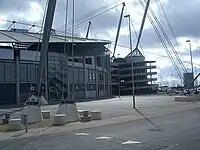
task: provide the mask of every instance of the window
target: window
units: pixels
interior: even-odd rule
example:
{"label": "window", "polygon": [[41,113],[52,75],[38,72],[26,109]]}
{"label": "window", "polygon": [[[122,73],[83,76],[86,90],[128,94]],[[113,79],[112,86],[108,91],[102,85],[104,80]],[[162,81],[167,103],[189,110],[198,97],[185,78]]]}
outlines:
{"label": "window", "polygon": [[27,64],[21,64],[19,65],[20,75],[20,81],[24,82],[27,81]]}
{"label": "window", "polygon": [[23,60],[30,60],[35,61],[35,60],[39,61],[40,57],[40,52],[32,51],[21,50],[20,53],[20,59]]}
{"label": "window", "polygon": [[92,74],[90,69],[89,72],[89,81],[92,81]]}
{"label": "window", "polygon": [[1,69],[0,77],[0,81],[4,81],[4,63],[2,61],[0,64],[0,71]]}
{"label": "window", "polygon": [[76,62],[83,63],[83,59],[79,57],[75,57],[77,58],[74,58],[74,62]]}
{"label": "window", "polygon": [[96,75],[94,71],[93,76],[93,81],[95,82],[96,79]]}
{"label": "window", "polygon": [[78,58],[74,58],[74,62],[79,62]]}
{"label": "window", "polygon": [[28,81],[32,82],[36,81],[36,75],[35,64],[28,64]]}
{"label": "window", "polygon": [[15,81],[15,64],[13,63],[5,63],[5,81]]}
{"label": "window", "polygon": [[85,63],[88,64],[92,64],[92,58],[85,58]]}
{"label": "window", "polygon": [[81,67],[79,70],[79,82],[83,82],[84,80],[84,71]]}
{"label": "window", "polygon": [[74,78],[75,82],[78,82],[78,78],[79,80],[78,75],[78,68],[74,68]]}
{"label": "window", "polygon": [[99,81],[103,81],[104,80],[103,77],[103,73],[101,72],[99,72]]}
{"label": "window", "polygon": [[97,59],[97,66],[101,66],[100,63],[100,56],[98,56]]}
{"label": "window", "polygon": [[88,78],[89,82],[95,82],[96,80],[96,75],[94,70],[88,70]]}
{"label": "window", "polygon": [[4,48],[6,49],[2,48],[1,47],[1,52],[0,59],[13,59],[14,57],[14,53],[12,49],[10,49]]}

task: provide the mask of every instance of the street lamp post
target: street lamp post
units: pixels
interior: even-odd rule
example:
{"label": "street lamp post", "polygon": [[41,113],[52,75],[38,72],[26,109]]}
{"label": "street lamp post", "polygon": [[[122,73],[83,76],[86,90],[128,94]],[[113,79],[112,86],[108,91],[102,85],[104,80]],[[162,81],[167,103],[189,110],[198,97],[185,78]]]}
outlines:
{"label": "street lamp post", "polygon": [[137,108],[136,107],[135,104],[136,106],[135,97],[135,92],[134,79],[134,74],[133,65],[133,61],[131,65],[132,73],[132,88],[133,102],[133,109]]}
{"label": "street lamp post", "polygon": [[193,62],[192,51],[191,42],[192,41],[188,40],[185,42],[189,43],[189,48],[190,54],[191,64],[192,74],[194,74],[193,66]]}
{"label": "street lamp post", "polygon": [[72,101],[75,101],[75,82],[74,84],[75,80],[74,74],[75,76],[74,67],[74,48],[75,44],[74,43],[74,32],[75,28],[74,30],[75,22],[75,0],[73,0],[72,3],[72,8],[73,6],[72,11]]}
{"label": "street lamp post", "polygon": [[[131,63],[132,75],[132,88],[133,102],[133,109],[137,108],[134,106],[136,105],[135,98],[135,93],[134,78],[134,73],[133,66],[133,62]],[[124,17],[129,19],[129,36],[130,40],[129,38],[130,42],[130,51],[132,51],[132,41],[131,28],[131,24],[130,15],[125,15]]]}
{"label": "street lamp post", "polygon": [[[119,64],[117,64],[118,74],[118,93],[120,100],[121,98],[121,84],[120,75]],[[118,56],[119,59],[120,54],[116,55]]]}
{"label": "street lamp post", "polygon": [[126,15],[123,17],[128,18],[129,26],[129,36],[130,40],[129,38],[130,42],[129,40],[130,44],[130,51],[132,51],[132,39],[131,28],[131,24],[130,15]]}

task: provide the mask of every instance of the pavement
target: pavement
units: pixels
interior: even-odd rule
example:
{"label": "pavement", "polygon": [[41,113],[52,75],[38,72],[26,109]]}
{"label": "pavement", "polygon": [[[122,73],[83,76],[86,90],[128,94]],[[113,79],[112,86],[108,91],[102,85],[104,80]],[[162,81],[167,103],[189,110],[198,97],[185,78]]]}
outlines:
{"label": "pavement", "polygon": [[[100,110],[102,113],[102,118],[105,119],[122,116],[131,115],[133,112],[132,100],[132,96],[121,96],[121,98],[118,97],[110,99],[94,101],[85,102],[77,103],[77,108],[80,110]],[[175,102],[173,96],[161,95],[149,95],[145,96],[136,96],[136,106],[138,109],[142,109],[143,112],[149,115],[152,115],[168,111],[175,109],[177,107],[183,107],[187,106],[188,103],[179,102]],[[5,110],[0,109],[0,112],[12,112],[11,117],[15,118],[19,118],[21,114],[18,110],[21,108],[13,108],[11,109],[3,109]],[[44,110],[49,110],[51,111],[51,115],[53,116],[57,113],[58,105],[48,105],[46,106],[42,106],[41,109]]]}
{"label": "pavement", "polygon": [[[200,146],[199,139],[200,141],[200,110],[199,103],[195,102],[196,103],[181,103],[180,105],[185,107],[179,107],[177,106],[172,109],[164,110],[163,112],[158,109],[157,114],[151,114],[150,120],[143,119],[136,111],[132,111],[132,115],[127,115],[104,119],[101,121],[95,121],[87,123],[81,123],[67,124],[66,126],[58,127],[54,127],[43,129],[30,129],[28,133],[24,135],[24,131],[12,133],[0,133],[0,149],[3,150],[41,150],[62,150],[66,149],[85,150],[130,150],[186,150],[198,150]],[[143,108],[140,108],[139,112],[143,112]],[[11,137],[4,138],[9,135]]]}
{"label": "pavement", "polygon": [[[103,119],[107,119],[115,117],[130,115],[133,113],[132,98],[132,96],[123,96],[120,98],[118,97],[110,99],[94,101],[85,102],[77,103],[77,108],[80,110],[85,110],[83,109],[90,110],[100,110],[102,113],[102,117]],[[175,102],[173,96],[161,95],[148,95],[146,96],[136,96],[136,107],[144,112],[144,113],[149,115],[149,116],[169,111],[174,109],[177,107],[184,107],[188,105],[188,103],[179,102]],[[11,108],[9,109],[0,109],[0,115],[9,112],[13,112],[10,117],[16,118],[20,118],[21,113],[19,110],[22,108]],[[46,106],[42,106],[41,109],[44,110],[50,110],[51,112],[51,116],[53,116],[57,113],[58,105],[48,105]]]}
{"label": "pavement", "polygon": [[[102,117],[105,119],[122,116],[129,115],[131,115],[133,112],[132,100],[132,96],[123,96],[120,98],[118,97],[110,99],[87,102],[77,103],[77,108],[80,110],[85,110],[83,109],[90,110],[100,110],[102,113]],[[177,107],[183,107],[187,105],[189,103],[175,102],[173,96],[159,95],[150,95],[146,96],[136,96],[136,108],[141,109],[149,114],[154,114],[160,111],[168,111],[170,108],[173,109]],[[52,117],[55,114],[58,108],[58,105],[49,105],[47,106],[42,106],[42,110],[51,110]]]}

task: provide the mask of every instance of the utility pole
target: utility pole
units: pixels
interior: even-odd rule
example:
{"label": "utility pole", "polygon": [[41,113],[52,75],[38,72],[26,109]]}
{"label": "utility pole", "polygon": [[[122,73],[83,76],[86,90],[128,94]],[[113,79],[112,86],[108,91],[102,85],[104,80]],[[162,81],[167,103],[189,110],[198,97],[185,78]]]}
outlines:
{"label": "utility pole", "polygon": [[[189,43],[189,47],[190,55],[191,65],[192,75],[193,80],[194,78],[194,74],[193,61],[192,51],[191,42],[192,41],[188,40],[185,42]],[[192,88],[194,88],[194,83],[192,83]]]}
{"label": "utility pole", "polygon": [[133,65],[133,61],[131,65],[132,73],[132,88],[133,102],[133,109],[137,108],[136,107],[135,104],[136,106],[135,97],[135,91],[134,78],[134,72],[133,67],[134,69]]}
{"label": "utility pole", "polygon": [[75,48],[74,39],[74,33],[75,19],[75,4],[74,0],[72,0],[72,101],[75,101],[75,96],[74,98],[75,94],[75,79],[74,74],[75,76],[74,67],[75,69],[74,64],[74,46]]}
{"label": "utility pole", "polygon": [[[47,68],[46,63],[48,55],[48,51],[49,41],[51,33],[52,24],[54,16],[55,9],[57,0],[49,0],[48,5],[45,21],[43,35],[42,39],[41,52],[40,57],[39,68],[36,84],[36,92],[39,94],[35,96],[39,96],[41,93],[41,79],[44,73],[44,70],[46,66]],[[46,88],[45,90],[47,90]]]}
{"label": "utility pole", "polygon": [[132,40],[131,27],[131,22],[130,18],[131,20],[130,15],[126,15],[123,17],[130,19],[128,20],[129,24],[129,30],[130,42],[129,40],[130,46],[130,51],[132,51]]}
{"label": "utility pole", "polygon": [[188,40],[185,42],[189,43],[189,49],[190,53],[191,65],[192,74],[194,74],[193,61],[192,51],[191,42],[192,41]]}
{"label": "utility pole", "polygon": [[115,42],[114,48],[113,55],[111,58],[111,60],[115,59],[115,55],[114,57],[116,49],[119,37],[119,33],[120,33],[121,26],[123,15],[125,5],[125,1],[124,3],[123,1],[122,6],[123,4],[122,9],[119,21],[117,32]]}
{"label": "utility pole", "polygon": [[[131,63],[132,75],[132,88],[133,102],[133,109],[137,108],[134,106],[136,105],[135,100],[135,92],[134,77],[133,62]],[[130,15],[126,15],[123,17],[130,19],[128,20],[129,22],[129,32],[130,40],[129,38],[130,42],[129,40],[130,44],[130,50],[132,53],[132,41],[131,28],[131,24]]]}
{"label": "utility pole", "polygon": [[119,97],[121,100],[121,84],[120,75],[119,64],[117,64],[118,68],[118,91]]}

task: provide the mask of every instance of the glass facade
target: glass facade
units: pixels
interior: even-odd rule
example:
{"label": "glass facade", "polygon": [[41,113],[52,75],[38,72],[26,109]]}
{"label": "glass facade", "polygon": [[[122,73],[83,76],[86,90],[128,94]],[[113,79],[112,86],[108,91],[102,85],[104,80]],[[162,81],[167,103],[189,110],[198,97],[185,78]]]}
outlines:
{"label": "glass facade", "polygon": [[1,70],[0,77],[0,82],[4,82],[5,80],[5,67],[4,62],[0,62],[0,72]]}
{"label": "glass facade", "polygon": [[15,81],[15,65],[16,64],[12,63],[8,62],[10,63],[4,63],[5,67],[5,81],[7,82],[11,82]]}

